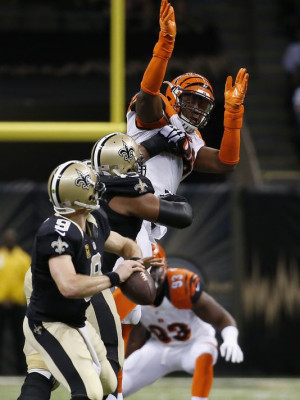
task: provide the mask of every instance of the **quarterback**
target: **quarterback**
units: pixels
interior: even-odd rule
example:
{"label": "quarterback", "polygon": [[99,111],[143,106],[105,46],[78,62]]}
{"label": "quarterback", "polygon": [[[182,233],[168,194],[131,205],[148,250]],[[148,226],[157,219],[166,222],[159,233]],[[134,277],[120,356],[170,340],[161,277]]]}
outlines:
{"label": "quarterback", "polygon": [[49,387],[42,383],[43,378],[48,381],[51,374],[70,391],[72,398],[83,399],[102,400],[104,394],[109,394],[115,390],[117,383],[116,376],[106,356],[106,349],[102,340],[93,327],[86,319],[86,312],[92,296],[100,292],[111,294],[109,288],[116,286],[123,282],[135,271],[144,271],[144,266],[136,260],[126,260],[113,272],[103,274],[101,270],[103,250],[114,251],[125,258],[133,257],[141,260],[141,251],[135,242],[111,231],[106,216],[103,212],[90,213],[99,209],[99,197],[103,186],[92,169],[82,162],[74,160],[60,165],[51,173],[48,183],[48,194],[56,213],[42,223],[35,237],[32,254],[32,291],[23,327],[27,345],[35,351],[26,354],[29,371],[21,391],[20,399],[32,400],[36,399],[49,398]]}

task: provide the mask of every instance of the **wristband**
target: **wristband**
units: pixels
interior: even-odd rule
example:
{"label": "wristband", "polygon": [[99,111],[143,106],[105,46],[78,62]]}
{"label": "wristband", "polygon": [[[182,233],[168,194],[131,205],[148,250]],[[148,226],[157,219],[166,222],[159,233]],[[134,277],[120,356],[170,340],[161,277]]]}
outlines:
{"label": "wristband", "polygon": [[238,335],[239,333],[238,329],[234,326],[227,326],[221,331],[221,335],[224,342],[225,341],[237,342]]}
{"label": "wristband", "polygon": [[130,260],[135,261],[139,261],[142,259],[139,257],[131,257]]}
{"label": "wristband", "polygon": [[118,286],[120,285],[120,277],[118,273],[114,272],[110,272],[103,274],[109,278],[111,283],[111,287]]}

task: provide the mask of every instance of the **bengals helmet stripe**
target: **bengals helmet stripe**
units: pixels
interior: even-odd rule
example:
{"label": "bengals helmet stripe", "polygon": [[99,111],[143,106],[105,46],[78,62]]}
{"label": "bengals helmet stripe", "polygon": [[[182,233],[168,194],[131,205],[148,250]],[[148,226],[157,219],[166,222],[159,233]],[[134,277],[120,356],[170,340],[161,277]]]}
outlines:
{"label": "bengals helmet stripe", "polygon": [[[199,128],[203,128],[207,123],[214,107],[215,101],[212,87],[209,82],[204,76],[194,73],[187,73],[177,77],[171,82],[165,81],[164,83],[168,84],[166,91],[166,96],[171,105],[178,114],[186,133],[191,133]],[[188,94],[200,97],[197,105],[188,102],[188,100],[183,101],[182,95]]]}

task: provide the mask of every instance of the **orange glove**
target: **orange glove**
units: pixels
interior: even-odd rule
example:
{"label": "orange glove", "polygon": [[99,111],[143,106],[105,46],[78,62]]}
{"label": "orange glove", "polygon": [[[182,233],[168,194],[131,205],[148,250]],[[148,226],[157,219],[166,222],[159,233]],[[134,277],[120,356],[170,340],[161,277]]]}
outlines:
{"label": "orange glove", "polygon": [[161,31],[164,36],[168,36],[173,39],[175,38],[176,34],[176,26],[175,19],[174,10],[170,3],[169,4],[167,0],[162,0],[160,8],[160,18],[159,22]]}
{"label": "orange glove", "polygon": [[171,57],[173,51],[176,33],[176,27],[174,9],[167,0],[162,0],[160,10],[160,30],[158,42],[155,45],[153,52],[153,56],[144,74],[141,84],[141,89],[145,92],[152,95],[158,95],[163,82],[169,58]]}
{"label": "orange glove", "polygon": [[225,88],[225,94],[224,92],[225,100],[225,110],[232,111],[239,111],[240,107],[243,103],[247,91],[249,75],[245,68],[240,68],[236,78],[234,86],[232,86],[232,77],[228,76],[226,81]]}

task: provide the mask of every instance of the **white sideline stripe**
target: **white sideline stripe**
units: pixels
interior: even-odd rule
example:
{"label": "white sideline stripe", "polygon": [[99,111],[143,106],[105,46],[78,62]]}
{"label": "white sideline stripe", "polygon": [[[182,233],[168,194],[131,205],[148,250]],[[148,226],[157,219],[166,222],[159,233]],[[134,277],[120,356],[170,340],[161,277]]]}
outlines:
{"label": "white sideline stripe", "polygon": [[24,382],[25,376],[0,376],[0,385],[20,385]]}

